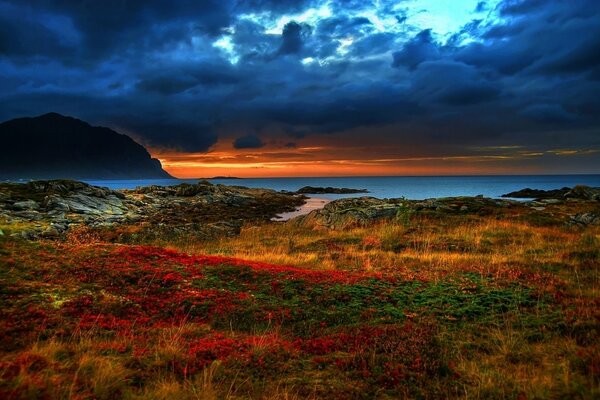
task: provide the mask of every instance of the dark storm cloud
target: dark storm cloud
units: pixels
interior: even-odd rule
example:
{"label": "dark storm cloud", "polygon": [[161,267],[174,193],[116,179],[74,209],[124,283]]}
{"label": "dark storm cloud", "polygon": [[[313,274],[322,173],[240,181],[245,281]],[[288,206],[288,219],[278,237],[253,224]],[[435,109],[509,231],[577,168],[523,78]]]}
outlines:
{"label": "dark storm cloud", "polygon": [[309,28],[305,28],[301,25],[293,21],[285,25],[282,34],[282,43],[278,51],[279,54],[289,54],[298,53],[301,49],[303,45],[303,31],[309,30]]}
{"label": "dark storm cloud", "polygon": [[239,149],[254,149],[264,147],[265,143],[257,136],[253,134],[250,134],[236,138],[233,144],[234,148]]}
{"label": "dark storm cloud", "polygon": [[204,151],[216,142],[217,137],[212,126],[208,124],[204,125],[200,122],[196,122],[191,120],[185,121],[176,121],[164,120],[142,122],[139,119],[126,124],[138,132],[143,132],[142,142],[152,147],[164,148],[179,151],[188,151],[197,152]]}
{"label": "dark storm cloud", "polygon": [[63,35],[50,23],[61,24],[68,28],[70,22],[67,18],[40,13],[36,13],[10,4],[0,3],[0,55],[16,57],[23,57],[39,55],[49,56],[66,54],[69,50],[79,39],[77,34],[72,30]]}
{"label": "dark storm cloud", "polygon": [[330,38],[336,39],[337,38],[342,38],[356,33],[372,27],[371,21],[365,17],[349,17],[351,18],[335,16],[335,17],[325,19],[319,23],[317,30],[317,34]]}
{"label": "dark storm cloud", "polygon": [[499,7],[500,11],[502,15],[518,15],[525,14],[542,9],[546,5],[549,3],[545,0],[508,0],[501,3]]}
{"label": "dark storm cloud", "polygon": [[231,12],[233,5],[231,1],[211,0],[196,1],[190,0],[167,2],[160,0],[97,1],[80,2],[68,0],[34,0],[27,3],[34,8],[68,16],[83,35],[86,44],[85,48],[91,52],[100,53],[121,48],[127,45],[126,41],[142,43],[147,37],[148,29],[158,21],[165,25],[171,22],[193,22],[194,28],[200,31],[213,35],[218,34],[221,28],[228,26],[231,20]]}
{"label": "dark storm cloud", "polygon": [[267,11],[275,13],[290,13],[299,12],[318,3],[318,1],[310,0],[243,0],[236,3],[235,10],[246,12]]}
{"label": "dark storm cloud", "polygon": [[566,123],[574,121],[577,118],[572,114],[566,111],[562,106],[555,104],[537,104],[526,107],[520,114],[540,122],[553,124],[556,123]]}
{"label": "dark storm cloud", "polygon": [[220,63],[208,63],[210,64],[187,65],[183,65],[178,68],[165,71],[161,69],[149,72],[136,83],[135,87],[141,91],[152,92],[167,96],[184,92],[197,86],[208,87],[213,88],[217,86],[228,85],[234,85],[240,81],[240,77],[237,71],[231,68],[230,64]]}
{"label": "dark storm cloud", "polygon": [[401,66],[405,66],[411,69],[415,69],[420,64],[425,61],[438,59],[440,56],[440,48],[433,40],[431,32],[431,29],[424,29],[412,39],[404,44],[403,49],[400,51],[393,53],[393,66],[397,67]]}
{"label": "dark storm cloud", "polygon": [[[121,129],[151,146],[205,152],[222,136],[244,148],[264,145],[260,138],[281,134],[280,146],[292,137],[296,145],[310,135],[358,132],[403,143],[452,143],[458,146],[492,143],[519,144],[531,136],[543,141],[547,131],[566,131],[574,147],[598,146],[587,132],[600,128],[600,2],[593,0],[491,0],[479,2],[462,27],[444,33],[416,21],[416,15],[428,11],[410,7],[411,2],[386,1],[264,0],[100,1],[34,0],[26,2],[0,0],[0,119],[58,111]],[[329,12],[318,13],[328,3]],[[239,136],[250,129],[254,134]]]}
{"label": "dark storm cloud", "polygon": [[199,82],[191,76],[158,76],[148,79],[142,80],[136,84],[137,88],[143,91],[154,92],[165,95],[179,93],[197,85]]}
{"label": "dark storm cloud", "polygon": [[414,74],[413,87],[416,96],[423,102],[433,102],[459,106],[486,102],[495,98],[500,94],[500,90],[494,82],[488,80],[478,71],[474,68],[465,64],[452,61],[434,61],[422,63]]}

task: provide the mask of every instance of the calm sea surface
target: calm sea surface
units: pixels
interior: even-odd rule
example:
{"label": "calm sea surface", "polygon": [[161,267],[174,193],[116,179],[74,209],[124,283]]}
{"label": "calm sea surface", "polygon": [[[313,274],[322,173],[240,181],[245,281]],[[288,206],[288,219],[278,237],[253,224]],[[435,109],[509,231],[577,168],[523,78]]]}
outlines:
{"label": "calm sea surface", "polygon": [[[487,197],[499,197],[503,194],[525,188],[542,189],[546,190],[561,188],[566,186],[583,185],[600,187],[600,175],[539,175],[537,176],[466,176],[436,177],[432,176],[422,177],[336,177],[304,178],[263,178],[241,179],[214,179],[210,182],[228,185],[237,185],[255,188],[268,188],[278,190],[295,191],[304,186],[331,187],[366,189],[371,193],[347,195],[319,194],[314,197],[330,199],[346,197],[371,196],[381,198],[393,198],[404,197],[410,199],[421,199],[438,197],[483,195]],[[87,181],[91,184],[108,187],[113,189],[134,188],[138,186],[157,185],[174,185],[186,182],[195,183],[199,180],[179,180],[160,179],[156,180],[113,180]]]}

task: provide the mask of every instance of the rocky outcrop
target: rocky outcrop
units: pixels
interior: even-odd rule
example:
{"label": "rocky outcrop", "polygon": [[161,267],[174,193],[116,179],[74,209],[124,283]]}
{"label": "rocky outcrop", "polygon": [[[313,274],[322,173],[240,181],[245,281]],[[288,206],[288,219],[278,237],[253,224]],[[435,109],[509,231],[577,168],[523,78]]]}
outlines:
{"label": "rocky outcrop", "polygon": [[457,197],[421,200],[391,199],[379,199],[371,197],[361,197],[336,200],[329,203],[322,209],[315,210],[306,215],[294,218],[288,223],[331,229],[342,229],[355,226],[366,226],[375,222],[387,219],[398,219],[402,220],[416,212],[427,213],[461,214],[498,212],[506,207],[521,206],[521,203],[515,201],[480,197]]}
{"label": "rocky outcrop", "polygon": [[600,201],[600,188],[596,188],[585,186],[576,186],[572,188],[566,187],[561,189],[545,190],[532,189],[528,188],[506,194],[501,197],[516,198],[526,198],[540,200],[566,200],[573,199],[590,201]]}
{"label": "rocky outcrop", "polygon": [[406,201],[407,207],[415,211],[429,211],[449,213],[477,213],[481,214],[501,210],[504,208],[513,207],[523,204],[514,200],[494,199],[481,196],[472,197],[460,196],[458,197],[438,198],[413,201]]}
{"label": "rocky outcrop", "polygon": [[371,197],[361,197],[359,198],[349,198],[333,201],[327,204],[324,208],[313,211],[306,215],[300,216],[291,220],[289,223],[333,229],[340,229],[353,226],[363,226],[378,220],[386,218],[391,218],[397,215],[398,211],[402,206],[401,200],[383,200]]}
{"label": "rocky outcrop", "polygon": [[577,214],[571,217],[568,222],[569,225],[583,227],[590,225],[600,225],[600,215],[592,212],[583,213]]}
{"label": "rocky outcrop", "polygon": [[84,225],[91,228],[107,228],[126,225],[146,226],[148,234],[159,235],[166,232],[170,234],[190,233],[202,237],[238,233],[244,221],[267,221],[279,213],[293,210],[304,201],[302,197],[266,189],[253,189],[220,185],[213,185],[208,182],[201,182],[195,185],[185,184],[170,187],[152,186],[129,190],[117,191],[69,180],[31,181],[25,184],[7,183],[0,184],[0,219],[10,223],[26,222],[33,226],[23,236],[29,239],[39,237],[59,237],[75,225]]}
{"label": "rocky outcrop", "polygon": [[569,190],[563,197],[566,199],[575,199],[596,201],[600,201],[600,188],[595,188],[584,186],[576,186]]}
{"label": "rocky outcrop", "polygon": [[301,194],[348,194],[365,193],[369,193],[369,191],[365,189],[340,188],[328,187],[319,187],[305,186],[295,192]]}
{"label": "rocky outcrop", "polygon": [[26,239],[34,239],[39,237],[56,238],[66,233],[71,226],[83,224],[93,227],[105,226],[113,224],[121,224],[134,221],[134,212],[127,203],[124,194],[104,188],[92,186],[81,182],[62,180],[52,181],[35,181],[24,184],[12,183],[0,184],[0,219],[10,223],[29,223],[28,228],[18,233]]}

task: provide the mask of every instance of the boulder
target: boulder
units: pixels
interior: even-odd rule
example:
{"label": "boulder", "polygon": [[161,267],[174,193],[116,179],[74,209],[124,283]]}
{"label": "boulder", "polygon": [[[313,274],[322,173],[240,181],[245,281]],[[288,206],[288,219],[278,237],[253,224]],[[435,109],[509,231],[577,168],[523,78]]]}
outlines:
{"label": "boulder", "polygon": [[32,200],[28,200],[24,201],[21,201],[13,203],[12,208],[16,210],[38,210],[40,207],[38,203],[36,201]]}
{"label": "boulder", "polygon": [[44,199],[45,207],[51,212],[69,212],[70,210],[69,204],[61,197],[57,195],[49,195]]}
{"label": "boulder", "polygon": [[600,225],[600,215],[591,212],[585,213],[577,214],[571,217],[569,221],[569,225],[580,226],[596,225]]}
{"label": "boulder", "polygon": [[331,229],[339,229],[354,226],[362,226],[384,218],[392,218],[396,216],[401,206],[397,203],[392,202],[371,197],[361,197],[359,198],[350,198],[342,199],[330,202],[322,209],[312,211],[308,214],[292,219],[290,223],[311,225]]}

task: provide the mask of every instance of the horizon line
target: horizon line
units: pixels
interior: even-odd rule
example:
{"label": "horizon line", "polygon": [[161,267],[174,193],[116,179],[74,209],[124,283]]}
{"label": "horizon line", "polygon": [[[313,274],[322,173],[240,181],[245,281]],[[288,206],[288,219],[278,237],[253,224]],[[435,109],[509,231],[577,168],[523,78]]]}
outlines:
{"label": "horizon line", "polygon": [[[172,180],[222,180],[237,179],[241,180],[248,179],[300,179],[323,178],[408,178],[461,177],[516,177],[539,176],[600,176],[600,172],[594,173],[572,173],[550,174],[540,173],[536,174],[461,174],[453,175],[449,174],[435,175],[351,175],[329,176],[284,176],[262,177],[239,177],[235,176],[217,177],[194,177],[182,178],[173,176]],[[171,178],[164,178],[146,179],[143,178],[139,179],[84,179],[87,180],[105,180],[109,181],[118,180],[171,180]]]}

